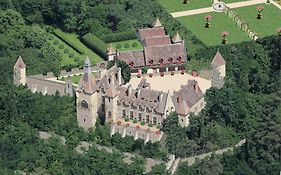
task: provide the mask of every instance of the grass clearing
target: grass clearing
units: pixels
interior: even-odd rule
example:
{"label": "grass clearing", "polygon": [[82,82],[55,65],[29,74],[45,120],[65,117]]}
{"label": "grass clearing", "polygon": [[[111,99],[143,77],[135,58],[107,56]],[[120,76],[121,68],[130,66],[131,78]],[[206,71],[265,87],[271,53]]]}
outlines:
{"label": "grass clearing", "polygon": [[112,43],[113,47],[119,51],[125,51],[134,50],[138,50],[143,49],[143,48],[142,44],[136,39],[132,39],[134,40],[127,40],[118,42],[114,42]]}
{"label": "grass clearing", "polygon": [[[250,39],[245,33],[241,31],[234,21],[227,17],[224,13],[220,13],[212,12],[213,13],[208,13],[189,16],[183,17],[178,18],[178,20],[190,30],[204,43],[208,46],[222,45],[221,44],[222,40],[222,36],[221,35],[223,31],[225,31],[229,32],[229,36],[227,36],[227,41],[229,44],[234,43],[238,43],[244,41],[249,41]],[[210,23],[211,23],[211,27],[209,28],[205,28],[205,16],[206,16],[209,15],[213,16],[213,18]]]}
{"label": "grass clearing", "polygon": [[[69,79],[71,80],[73,84],[78,84],[80,82],[82,75],[82,73],[78,75],[76,75],[65,77],[60,77],[59,80],[61,81],[65,81]],[[98,74],[95,72],[93,72],[93,75],[95,76]]]}
{"label": "grass clearing", "polygon": [[[76,51],[66,43],[62,40],[53,34],[52,34],[54,37],[54,39],[49,41],[63,56],[63,58],[61,62],[61,66],[74,65],[79,65],[83,64],[86,57],[88,56],[92,63],[93,64],[95,64],[103,60],[103,59],[86,46],[78,39],[77,35],[70,33],[66,33],[62,31],[60,31],[64,38],[71,42],[77,47],[85,53],[83,54],[81,54]],[[66,49],[70,51],[69,52],[65,51]],[[60,29],[56,29],[54,30],[58,30]]]}
{"label": "grass clearing", "polygon": [[256,8],[258,5],[249,6],[240,8],[234,9],[249,25],[249,26],[259,34],[259,36],[263,37],[277,34],[276,29],[277,31],[277,28],[281,27],[281,19],[277,19],[281,17],[281,10],[271,4],[261,4],[264,8],[264,9],[262,13],[262,19],[257,19],[257,13]]}

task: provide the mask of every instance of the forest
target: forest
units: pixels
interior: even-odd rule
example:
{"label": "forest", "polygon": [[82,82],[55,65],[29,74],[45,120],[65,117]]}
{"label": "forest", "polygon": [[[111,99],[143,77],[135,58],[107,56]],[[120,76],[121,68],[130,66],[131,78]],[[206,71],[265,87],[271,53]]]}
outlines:
{"label": "forest", "polygon": [[[16,87],[12,86],[13,66],[18,55],[22,55],[28,67],[27,75],[49,72],[59,72],[61,55],[54,50],[47,42],[48,33],[40,28],[45,25],[56,27],[68,32],[74,32],[81,36],[87,33],[92,33],[96,36],[140,28],[149,25],[156,17],[160,18],[168,33],[172,34],[179,31],[188,44],[189,57],[199,62],[203,60],[209,62],[219,47],[206,47],[193,35],[177,21],[168,15],[166,11],[153,0],[112,0],[79,0],[75,1],[65,0],[25,0],[21,1],[11,0],[0,0],[0,75],[0,174],[14,174],[18,172],[50,174],[142,174],[144,170],[144,157],[153,157],[165,160],[168,153],[172,153],[179,157],[184,157],[223,148],[236,143],[243,138],[247,140],[246,144],[231,154],[220,156],[214,156],[209,159],[197,163],[191,167],[181,164],[176,174],[180,175],[187,174],[215,174],[238,175],[244,174],[263,175],[276,175],[280,173],[281,159],[281,36],[274,36],[260,39],[256,42],[249,42],[220,46],[219,49],[227,63],[227,78],[224,88],[220,89],[213,88],[208,91],[205,97],[207,104],[204,110],[198,116],[191,116],[190,125],[184,129],[177,126],[177,115],[171,114],[162,129],[166,132],[165,148],[159,143],[143,145],[141,140],[134,142],[132,138],[122,139],[117,135],[110,139],[106,126],[98,124],[97,130],[87,133],[77,126],[74,99],[70,97],[49,96],[31,92],[24,87]],[[96,142],[102,145],[117,147],[113,155],[91,147],[87,154],[81,155],[73,150],[83,140]],[[64,147],[57,139],[39,140],[38,131],[45,131],[52,132],[65,137],[67,141]],[[122,151],[134,152],[140,155],[131,165],[124,163],[121,155]],[[163,167],[155,167],[150,174],[168,174]]]}

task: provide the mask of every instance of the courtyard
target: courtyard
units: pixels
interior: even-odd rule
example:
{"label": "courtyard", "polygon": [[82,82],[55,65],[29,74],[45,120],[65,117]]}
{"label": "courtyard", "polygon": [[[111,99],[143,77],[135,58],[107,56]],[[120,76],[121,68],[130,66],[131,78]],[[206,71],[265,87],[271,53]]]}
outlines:
{"label": "courtyard", "polygon": [[[198,84],[203,93],[205,93],[207,89],[209,89],[211,86],[211,81],[200,77],[194,77],[189,74],[184,73],[186,74],[175,73],[172,77],[170,74],[166,74],[162,77],[159,75],[153,75],[152,77],[148,77],[148,75],[143,75],[143,76],[150,85],[152,90],[154,90],[166,92],[170,91],[171,94],[174,91],[180,90],[182,85],[186,85],[189,79],[190,80],[194,80],[198,81]],[[130,82],[129,82],[132,86],[132,88],[137,88],[142,78],[136,78],[138,77],[132,75]]]}

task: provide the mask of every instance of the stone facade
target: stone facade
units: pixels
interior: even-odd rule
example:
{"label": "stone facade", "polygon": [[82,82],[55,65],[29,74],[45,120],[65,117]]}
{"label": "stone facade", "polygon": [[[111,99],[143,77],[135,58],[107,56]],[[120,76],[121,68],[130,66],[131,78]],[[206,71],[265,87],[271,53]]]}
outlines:
{"label": "stone facade", "polygon": [[[104,65],[98,69],[99,76],[93,76],[89,59],[86,59],[83,70],[77,74],[83,74],[78,85],[73,85],[69,80],[65,82],[59,81],[50,74],[44,75],[38,75],[26,77],[25,72],[26,66],[20,56],[14,67],[14,83],[16,86],[21,85],[26,85],[33,92],[40,92],[44,95],[46,94],[53,95],[58,92],[61,95],[71,95],[75,87],[77,115],[77,121],[79,126],[87,130],[95,127],[97,117],[104,117],[106,122],[110,124],[110,134],[119,133],[123,138],[127,135],[132,136],[136,139],[141,138],[146,142],[150,141],[154,142],[162,139],[163,133],[160,129],[164,121],[167,117],[169,113],[175,111],[179,116],[179,125],[185,127],[189,125],[189,117],[190,113],[198,114],[205,106],[204,95],[199,86],[197,80],[188,80],[186,85],[182,85],[179,91],[165,92],[150,89],[150,85],[146,80],[146,78],[142,78],[136,89],[132,87],[130,83],[125,84],[122,76],[121,69],[115,65],[107,71]],[[218,51],[213,60],[211,65],[213,70],[217,70],[216,76],[221,77],[224,82],[225,74],[225,62],[222,56]],[[175,41],[179,40],[179,36],[174,38]],[[64,76],[68,73],[65,71]],[[214,74],[212,78],[214,81]]]}

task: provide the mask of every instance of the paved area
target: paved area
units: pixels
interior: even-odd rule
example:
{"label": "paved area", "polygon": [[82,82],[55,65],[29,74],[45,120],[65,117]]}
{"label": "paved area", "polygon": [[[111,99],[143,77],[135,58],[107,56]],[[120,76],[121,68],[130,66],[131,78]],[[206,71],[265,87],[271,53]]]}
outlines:
{"label": "paved area", "polygon": [[[153,77],[151,77],[145,76],[146,79],[149,84],[150,82],[151,89],[165,92],[168,92],[168,89],[172,94],[172,91],[176,91],[180,89],[182,85],[186,85],[189,79],[190,80],[194,80],[198,81],[198,84],[204,94],[208,88],[209,89],[211,86],[211,81],[209,80],[198,77],[194,77],[188,74],[180,75],[182,74],[178,73],[172,76],[169,74],[162,77],[159,75],[153,75]],[[141,80],[141,78],[138,78],[134,76],[134,77],[131,78],[130,83],[132,86],[132,88],[136,88],[139,84]]]}
{"label": "paved area", "polygon": [[[178,17],[189,16],[199,14],[211,12],[215,12],[216,11],[212,8],[214,7],[206,7],[208,8],[204,8],[192,10],[183,11],[171,13],[172,16],[174,17]],[[267,1],[265,0],[248,0],[250,1],[246,1],[231,3],[230,3],[226,5],[230,8],[237,8],[241,7],[254,5],[257,4],[265,3]]]}

